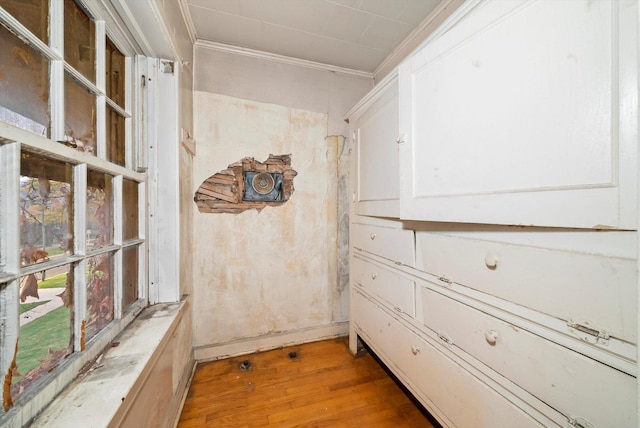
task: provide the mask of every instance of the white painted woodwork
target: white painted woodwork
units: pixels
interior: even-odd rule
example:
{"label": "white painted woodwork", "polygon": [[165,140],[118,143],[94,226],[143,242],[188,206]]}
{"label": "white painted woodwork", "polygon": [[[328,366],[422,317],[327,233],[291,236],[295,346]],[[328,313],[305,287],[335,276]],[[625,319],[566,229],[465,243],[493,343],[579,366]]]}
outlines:
{"label": "white painted woodwork", "polygon": [[189,340],[190,314],[188,302],[180,302],[175,304],[157,305],[145,309],[142,317],[134,321],[125,334],[118,337],[118,347],[108,346],[111,337],[101,349],[100,359],[95,361],[96,354],[82,363],[87,370],[83,375],[67,381],[73,381],[64,394],[51,395],[51,404],[32,421],[24,420],[24,424],[17,424],[8,426],[57,427],[88,426],[97,427],[120,426],[173,426],[180,412],[181,401],[195,362],[190,354]]}
{"label": "white painted woodwork", "polygon": [[18,210],[20,197],[19,180],[15,179],[19,176],[20,153],[21,147],[20,143],[7,141],[0,139],[0,163],[2,167],[0,171],[0,228],[5,232],[0,239],[0,307],[0,341],[0,372],[4,374],[9,372],[16,353],[19,335],[19,278],[18,273],[20,268],[19,245],[20,239],[19,230],[20,214]]}
{"label": "white painted woodwork", "polygon": [[397,72],[384,82],[378,85],[347,115],[350,125],[352,140],[351,162],[356,163],[352,169],[356,174],[351,180],[355,180],[353,197],[356,214],[399,218],[400,197],[398,144],[399,134],[399,110]]}
{"label": "white painted woodwork", "polygon": [[470,2],[456,12],[440,32],[400,66],[400,132],[408,136],[400,151],[401,171],[401,219],[591,228],[637,229],[637,62],[638,56],[637,1],[605,1],[567,0],[562,2],[538,1]]}
{"label": "white painted woodwork", "polygon": [[439,422],[446,427],[455,426],[459,427],[508,426],[518,427],[553,426],[548,419],[537,421],[454,362],[397,319],[372,302],[367,296],[355,290],[352,294],[352,309],[357,331],[380,357],[409,388]]}
{"label": "white painted woodwork", "polygon": [[[632,232],[552,232],[512,232],[416,232],[417,264],[418,269],[461,285],[552,316],[567,322],[571,321],[608,334],[621,340],[636,344],[637,312],[636,268],[637,250],[636,234]],[[583,334],[567,326],[564,331],[584,341],[608,348],[593,336]]]}
{"label": "white painted woodwork", "polygon": [[[87,173],[88,169],[86,163],[73,166],[73,208],[74,212],[73,219],[73,254],[79,256],[85,256],[87,252],[87,226],[88,222],[87,209]],[[72,322],[74,344],[72,349],[76,352],[83,351],[84,328],[91,315],[87,311],[88,294],[88,261],[85,259],[78,263],[69,266],[73,271],[73,310],[74,314],[71,318]],[[112,284],[121,284],[114,277]],[[117,187],[117,180],[114,178],[113,187]],[[114,231],[118,228],[114,222]],[[120,182],[123,178],[119,176]]]}
{"label": "white painted woodwork", "polygon": [[180,239],[179,214],[179,156],[180,144],[178,116],[168,106],[175,106],[178,101],[178,83],[177,68],[173,62],[156,58],[151,63],[147,60],[149,77],[147,85],[153,94],[153,104],[148,104],[147,135],[154,138],[147,141],[149,153],[149,173],[152,183],[149,187],[149,302],[154,303],[179,301],[179,278],[180,252],[178,251]]}
{"label": "white painted woodwork", "polygon": [[[65,404],[59,405],[61,420],[42,423],[46,426],[72,426],[87,420],[94,424],[107,426],[114,411],[121,420],[112,423],[119,426],[170,426],[175,422],[193,363],[192,346],[191,314],[188,305],[182,303],[179,316],[161,306],[156,306],[134,326],[124,330],[149,303],[141,298],[134,303],[106,329],[92,339],[85,351],[75,354],[54,370],[56,377],[25,394],[2,422],[14,427],[32,424],[31,419],[37,414],[44,418],[42,411],[55,397],[64,398],[82,397],[80,406]],[[18,270],[23,275],[42,269],[80,261],[86,249],[81,249],[78,254],[22,269],[19,265],[18,186],[20,147],[31,151],[49,153],[55,157],[73,164],[76,177],[88,168],[110,173],[118,180],[131,179],[139,182],[141,236],[147,236],[146,209],[146,175],[120,166],[112,165],[99,157],[80,152],[56,143],[64,135],[63,50],[63,1],[52,1],[50,5],[49,47],[24,29],[16,20],[9,20],[6,12],[0,9],[0,20],[12,29],[50,61],[51,138],[47,139],[0,122],[0,227],[4,230],[0,243],[0,323],[2,327],[0,366],[4,375],[13,357],[18,330]],[[177,6],[177,2],[130,2],[82,1],[82,5],[97,21],[98,37],[106,32],[122,52],[129,57],[141,53],[176,57],[175,47],[189,63],[193,46],[189,41],[183,44],[185,31],[180,14],[173,14],[169,31],[157,11],[170,13]],[[167,124],[160,133],[179,119],[183,127],[191,130],[192,97],[191,70],[182,74],[181,97],[151,107],[161,110]],[[178,252],[176,243],[167,249],[167,269],[180,269],[191,284],[191,251]],[[126,118],[127,146],[130,142],[131,120],[127,111],[143,115],[144,109],[137,103],[127,98],[126,111],[106,100],[108,104]],[[140,277],[141,297],[146,297],[147,245],[138,239]],[[77,376],[100,356],[103,364],[97,364],[90,372],[98,378],[89,388],[73,386],[62,395],[61,390],[74,379],[91,383],[90,376]],[[86,294],[85,270],[83,262],[76,263],[76,303],[86,299],[77,297]],[[68,73],[100,97],[103,85],[99,74],[96,86],[80,74],[66,69]],[[178,296],[179,282],[174,278],[163,283],[162,295]],[[113,366],[107,368],[102,354],[105,349],[118,350]],[[127,79],[127,85],[135,84],[142,93],[140,76],[146,72],[135,73],[136,78]],[[180,220],[177,215],[170,219],[177,224],[190,225],[190,215],[183,215]],[[175,164],[169,172],[176,175],[191,175],[191,170],[181,169]],[[169,151],[160,154],[170,164],[178,155],[177,148],[172,155]],[[80,190],[76,179],[76,201],[85,199],[86,191]],[[161,202],[176,211],[179,200],[175,199]],[[181,212],[188,214],[192,201],[190,188],[187,202]],[[100,250],[94,254],[116,250],[115,245]],[[103,139],[104,131],[98,124],[98,140]],[[82,233],[75,236],[84,237],[85,230],[78,224],[74,224]],[[82,203],[74,206],[84,218]],[[155,131],[157,123],[152,120],[146,124]],[[98,62],[100,67],[103,46],[99,46]],[[131,167],[131,154],[128,150],[126,166]],[[109,346],[113,340],[121,344],[116,349]],[[54,412],[57,406],[53,403],[46,411]],[[79,310],[76,324],[81,321],[83,312]],[[116,13],[113,4],[119,4],[121,13]],[[104,102],[100,99],[99,111],[104,111]],[[115,204],[114,215],[119,214],[119,205]],[[179,148],[179,141],[175,132],[175,147]],[[112,388],[105,384],[105,379],[116,386]],[[116,366],[126,360],[125,369]],[[127,58],[127,71],[133,69]],[[160,136],[170,140],[169,132]],[[5,182],[14,184],[7,189]],[[165,210],[166,220],[170,214]],[[87,401],[96,400],[97,405]]]}
{"label": "white painted woodwork", "polygon": [[408,279],[400,276],[381,264],[375,263],[355,257],[351,259],[351,279],[352,283],[357,284],[364,288],[368,293],[376,295],[389,304],[392,309],[397,312],[406,314],[411,317],[415,317],[415,283]]}
{"label": "white painted woodwork", "polygon": [[619,427],[636,425],[636,382],[635,378],[517,327],[427,289],[422,287],[418,295],[422,302],[422,313],[418,315],[427,326],[438,334],[450,338],[451,345],[463,350],[530,392],[539,399],[569,417],[579,417],[598,427]]}
{"label": "white painted woodwork", "polygon": [[356,223],[352,223],[350,227],[350,235],[351,245],[354,249],[377,255],[390,260],[394,262],[408,266],[415,266],[414,233],[412,230],[407,230]]}
{"label": "white painted woodwork", "polygon": [[[352,167],[351,281],[352,285],[350,348],[354,351],[360,336],[412,392],[446,426],[523,426],[534,421],[544,426],[616,427],[637,425],[638,236],[637,114],[638,4],[633,1],[470,1],[457,10],[399,69],[398,131],[389,113],[395,112],[385,81],[347,114],[357,143]],[[399,134],[400,222],[378,217],[394,217],[370,204],[386,190],[379,180],[380,163],[390,156],[384,139],[393,133]],[[500,396],[504,405],[494,404],[490,421],[473,415],[478,387],[484,391],[482,398]],[[397,308],[399,300],[407,305],[406,283],[413,285],[416,318]],[[449,372],[445,360],[457,365],[455,373]],[[415,265],[403,262],[414,255]]]}

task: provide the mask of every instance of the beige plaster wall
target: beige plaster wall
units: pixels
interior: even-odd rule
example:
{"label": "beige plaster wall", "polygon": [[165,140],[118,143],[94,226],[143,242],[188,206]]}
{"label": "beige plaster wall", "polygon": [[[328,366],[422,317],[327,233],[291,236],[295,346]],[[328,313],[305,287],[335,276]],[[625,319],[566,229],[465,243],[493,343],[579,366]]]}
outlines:
{"label": "beige plaster wall", "polygon": [[373,88],[373,78],[343,74],[336,72],[310,68],[216,50],[196,45],[195,50],[195,73],[194,90],[220,94],[328,114],[328,135],[348,135],[348,126],[344,119],[345,113]]}
{"label": "beige plaster wall", "polygon": [[332,305],[336,297],[337,253],[337,145],[334,140],[326,140],[328,117],[324,114],[204,92],[196,91],[194,95],[195,136],[198,143],[194,166],[193,193],[205,179],[244,157],[251,156],[260,161],[266,160],[269,154],[291,154],[292,166],[299,174],[294,181],[295,191],[291,199],[281,207],[268,207],[260,212],[252,210],[237,214],[204,214],[194,210],[194,249],[193,254],[194,276],[194,344],[197,349],[263,336],[315,328],[333,324]]}

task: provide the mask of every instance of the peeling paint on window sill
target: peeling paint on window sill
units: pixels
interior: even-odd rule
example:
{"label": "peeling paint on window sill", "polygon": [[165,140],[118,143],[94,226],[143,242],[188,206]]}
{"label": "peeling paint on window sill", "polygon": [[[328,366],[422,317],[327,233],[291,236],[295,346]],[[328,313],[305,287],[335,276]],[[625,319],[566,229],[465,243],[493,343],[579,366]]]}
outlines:
{"label": "peeling paint on window sill", "polygon": [[112,341],[113,346],[94,362],[87,372],[73,382],[34,421],[31,427],[68,426],[76,426],[80,420],[88,427],[99,427],[118,426],[132,405],[150,373],[186,312],[188,301],[184,300],[178,303],[154,305],[144,310],[131,325]]}

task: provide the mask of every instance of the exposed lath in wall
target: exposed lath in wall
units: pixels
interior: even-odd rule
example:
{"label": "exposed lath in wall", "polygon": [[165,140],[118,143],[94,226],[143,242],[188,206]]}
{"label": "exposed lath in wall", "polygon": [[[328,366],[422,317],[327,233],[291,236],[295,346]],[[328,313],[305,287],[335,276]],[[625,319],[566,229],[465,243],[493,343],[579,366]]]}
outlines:
{"label": "exposed lath in wall", "polygon": [[[270,154],[267,160],[263,162],[256,161],[253,157],[246,157],[239,161],[231,164],[226,169],[215,174],[204,181],[195,193],[194,200],[200,212],[207,213],[231,213],[236,214],[249,209],[255,209],[259,211],[268,206],[278,206],[286,203],[294,192],[293,179],[298,173],[291,168],[291,162],[290,155],[274,155]],[[256,176],[246,173],[266,173],[278,177],[281,173],[281,180],[275,180],[275,188],[271,194],[277,194],[276,200],[246,200],[247,188],[252,185],[247,178]]]}

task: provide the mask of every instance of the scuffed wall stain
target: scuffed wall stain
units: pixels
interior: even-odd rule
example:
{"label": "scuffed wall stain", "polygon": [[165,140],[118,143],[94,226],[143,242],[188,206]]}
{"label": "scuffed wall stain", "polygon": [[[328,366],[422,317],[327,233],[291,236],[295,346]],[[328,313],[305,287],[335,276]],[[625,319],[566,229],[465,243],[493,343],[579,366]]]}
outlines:
{"label": "scuffed wall stain", "polygon": [[231,159],[241,159],[248,154],[264,160],[271,153],[293,153],[297,175],[295,179],[295,195],[285,204],[275,209],[258,212],[252,209],[237,215],[211,215],[194,210],[193,225],[193,310],[194,346],[200,348],[233,341],[254,338],[277,332],[296,331],[335,323],[336,307],[344,307],[345,293],[339,293],[337,282],[337,164],[338,146],[326,139],[328,115],[196,91],[194,100],[197,113],[194,136],[199,141],[198,154],[194,159],[194,186],[198,186],[216,171],[224,170]]}

